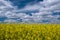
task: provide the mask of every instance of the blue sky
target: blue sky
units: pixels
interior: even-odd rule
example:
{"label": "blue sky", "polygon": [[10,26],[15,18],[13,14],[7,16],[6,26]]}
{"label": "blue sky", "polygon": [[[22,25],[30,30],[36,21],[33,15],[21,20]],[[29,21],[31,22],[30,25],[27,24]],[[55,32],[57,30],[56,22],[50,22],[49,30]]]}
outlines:
{"label": "blue sky", "polygon": [[60,0],[0,0],[0,23],[4,22],[11,23],[15,23],[13,22],[20,23],[60,23]]}
{"label": "blue sky", "polygon": [[42,0],[8,0],[10,1],[14,4],[12,5],[19,7],[17,8],[22,8],[28,4],[32,5],[41,1],[44,1]]}

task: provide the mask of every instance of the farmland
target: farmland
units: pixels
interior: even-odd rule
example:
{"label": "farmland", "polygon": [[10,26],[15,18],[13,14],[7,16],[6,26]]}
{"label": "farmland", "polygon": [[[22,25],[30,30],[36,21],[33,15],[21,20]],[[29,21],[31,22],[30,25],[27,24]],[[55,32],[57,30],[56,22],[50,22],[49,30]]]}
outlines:
{"label": "farmland", "polygon": [[0,40],[60,40],[60,24],[0,24]]}

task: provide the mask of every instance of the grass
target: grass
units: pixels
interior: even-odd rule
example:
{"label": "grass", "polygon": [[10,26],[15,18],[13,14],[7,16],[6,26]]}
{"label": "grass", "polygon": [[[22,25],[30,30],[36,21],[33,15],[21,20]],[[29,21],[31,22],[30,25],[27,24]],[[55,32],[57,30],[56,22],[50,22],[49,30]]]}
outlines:
{"label": "grass", "polygon": [[0,24],[0,40],[60,40],[60,24]]}

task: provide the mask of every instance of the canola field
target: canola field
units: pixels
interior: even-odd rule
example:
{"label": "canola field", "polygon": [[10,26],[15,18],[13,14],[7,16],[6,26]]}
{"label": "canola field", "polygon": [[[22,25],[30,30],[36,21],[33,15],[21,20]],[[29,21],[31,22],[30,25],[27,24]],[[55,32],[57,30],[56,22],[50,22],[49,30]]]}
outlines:
{"label": "canola field", "polygon": [[60,40],[60,24],[0,24],[0,40]]}

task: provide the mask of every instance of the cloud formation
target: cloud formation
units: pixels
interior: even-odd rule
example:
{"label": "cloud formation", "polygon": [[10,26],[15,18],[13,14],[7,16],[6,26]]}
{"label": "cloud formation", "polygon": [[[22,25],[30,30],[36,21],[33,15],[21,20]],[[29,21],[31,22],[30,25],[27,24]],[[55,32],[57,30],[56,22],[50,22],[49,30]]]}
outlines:
{"label": "cloud formation", "polygon": [[[0,22],[15,22],[28,23],[60,23],[60,18],[59,20],[60,16],[59,13],[60,15],[60,7],[59,9],[60,5],[60,0],[45,0],[41,2],[36,3],[33,5],[29,5],[29,4],[24,7],[25,8],[19,9],[16,7],[12,6],[12,3],[10,1],[0,0],[0,20],[2,19],[4,21],[0,21]],[[3,17],[6,17],[6,19],[1,18]],[[56,14],[56,15],[55,16],[55,14]]]}

